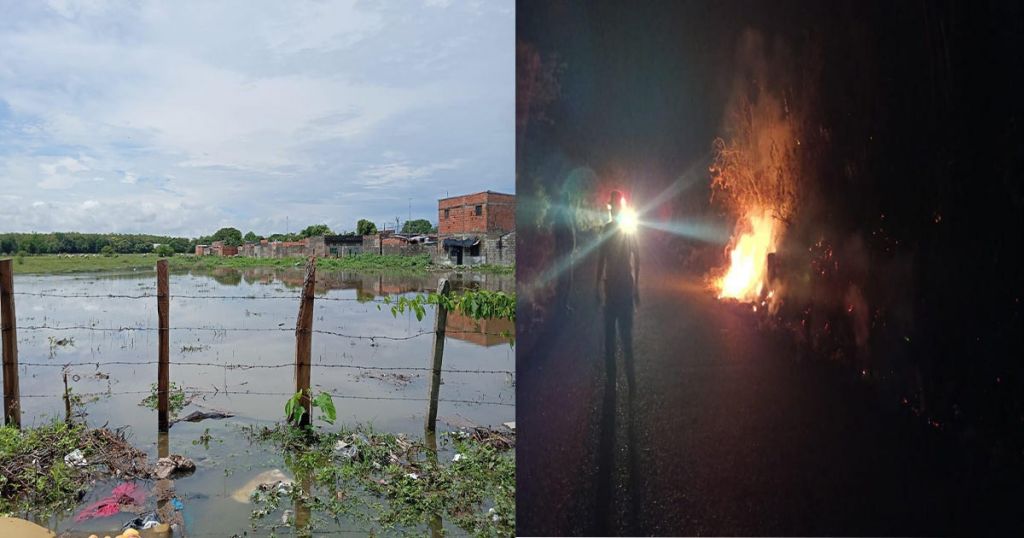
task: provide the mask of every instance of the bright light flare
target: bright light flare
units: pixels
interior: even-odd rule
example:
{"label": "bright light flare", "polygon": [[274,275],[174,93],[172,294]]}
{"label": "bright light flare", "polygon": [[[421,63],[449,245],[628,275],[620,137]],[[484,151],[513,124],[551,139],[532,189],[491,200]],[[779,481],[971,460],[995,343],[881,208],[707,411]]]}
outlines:
{"label": "bright light flare", "polygon": [[746,230],[739,235],[729,255],[730,261],[726,275],[716,282],[719,292],[719,298],[731,298],[745,302],[757,302],[767,281],[767,255],[776,249],[777,233],[775,220],[764,211],[755,209],[748,212],[737,227]]}
{"label": "bright light flare", "polygon": [[635,209],[626,205],[623,200],[623,206],[617,217],[618,224],[621,230],[629,234],[636,233],[639,223],[638,217]]}

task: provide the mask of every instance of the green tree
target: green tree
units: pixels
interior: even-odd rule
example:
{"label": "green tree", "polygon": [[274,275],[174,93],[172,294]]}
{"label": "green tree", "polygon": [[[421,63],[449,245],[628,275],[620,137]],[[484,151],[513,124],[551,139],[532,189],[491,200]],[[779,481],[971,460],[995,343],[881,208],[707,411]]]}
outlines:
{"label": "green tree", "polygon": [[432,224],[427,219],[415,219],[406,221],[403,225],[401,232],[405,234],[427,234],[431,232],[433,228]]}
{"label": "green tree", "polygon": [[165,244],[161,244],[156,247],[153,251],[160,257],[169,257],[173,256],[175,252],[174,248],[169,245]]}
{"label": "green tree", "polygon": [[190,243],[189,239],[185,238],[172,238],[167,244],[172,248],[174,252],[179,253],[186,253],[192,251],[194,251],[194,247],[190,249]]}
{"label": "green tree", "polygon": [[372,235],[377,233],[377,228],[374,223],[368,220],[364,219],[360,219],[357,223],[357,229],[356,233],[359,235]]}
{"label": "green tree", "polygon": [[246,242],[257,242],[259,239],[257,235],[252,231],[249,231],[244,235],[243,240]]}
{"label": "green tree", "polygon": [[311,225],[302,230],[299,235],[304,238],[326,235],[333,235],[333,233],[329,227],[325,224],[318,224],[314,225]]}
{"label": "green tree", "polygon": [[242,244],[242,234],[240,230],[232,227],[226,227],[220,229],[211,236],[211,241],[223,241],[225,245],[234,246],[238,246]]}

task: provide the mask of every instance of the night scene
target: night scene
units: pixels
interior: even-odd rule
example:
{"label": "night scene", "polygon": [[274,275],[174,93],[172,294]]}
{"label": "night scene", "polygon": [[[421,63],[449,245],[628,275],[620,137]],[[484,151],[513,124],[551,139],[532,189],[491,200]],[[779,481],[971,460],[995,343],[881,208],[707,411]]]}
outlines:
{"label": "night scene", "polygon": [[1024,530],[1024,340],[1022,334],[1024,175],[1024,7],[1014,2],[590,2],[560,0],[517,2],[517,266],[517,534],[528,535],[1018,535]]}

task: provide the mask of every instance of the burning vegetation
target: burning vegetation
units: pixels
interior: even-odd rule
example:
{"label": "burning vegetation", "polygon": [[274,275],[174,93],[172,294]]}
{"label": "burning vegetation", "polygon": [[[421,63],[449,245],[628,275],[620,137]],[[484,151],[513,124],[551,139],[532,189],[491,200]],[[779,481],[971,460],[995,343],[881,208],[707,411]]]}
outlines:
{"label": "burning vegetation", "polygon": [[[794,97],[778,74],[786,70],[778,66],[787,55],[783,46],[777,44],[774,57],[769,59],[761,36],[750,31],[741,38],[738,50],[738,64],[745,67],[735,80],[725,119],[727,139],[719,138],[713,142],[713,160],[709,170],[711,174],[712,202],[716,201],[737,220],[728,248],[727,266],[712,271],[710,278],[718,297],[774,308],[780,296],[769,261],[779,249],[786,231],[800,203],[802,188],[799,129],[802,123],[800,114],[791,104]],[[784,88],[780,94],[772,88]]]}

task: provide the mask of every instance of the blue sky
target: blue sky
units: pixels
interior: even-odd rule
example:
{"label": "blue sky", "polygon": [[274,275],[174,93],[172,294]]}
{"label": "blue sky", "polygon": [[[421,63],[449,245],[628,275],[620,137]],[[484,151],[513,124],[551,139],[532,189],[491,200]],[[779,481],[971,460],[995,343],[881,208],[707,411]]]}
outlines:
{"label": "blue sky", "polygon": [[411,216],[435,221],[438,197],[485,190],[514,191],[514,5],[511,0],[463,1],[295,2],[225,1],[126,2],[0,0],[0,231],[139,232],[197,236],[226,225],[265,234],[321,222],[337,231],[353,230],[359,217],[388,223]]}

